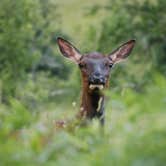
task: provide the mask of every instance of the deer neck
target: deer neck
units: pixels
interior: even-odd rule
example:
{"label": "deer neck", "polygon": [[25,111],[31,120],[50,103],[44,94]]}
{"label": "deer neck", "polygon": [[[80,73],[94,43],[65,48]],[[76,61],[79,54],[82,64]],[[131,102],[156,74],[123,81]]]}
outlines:
{"label": "deer neck", "polygon": [[104,100],[104,96],[101,91],[97,90],[89,91],[88,88],[84,87],[83,86],[82,93],[82,97],[80,110],[81,114],[81,116],[83,116],[87,117],[91,119],[94,117],[99,116],[101,113],[102,115],[103,110]]}

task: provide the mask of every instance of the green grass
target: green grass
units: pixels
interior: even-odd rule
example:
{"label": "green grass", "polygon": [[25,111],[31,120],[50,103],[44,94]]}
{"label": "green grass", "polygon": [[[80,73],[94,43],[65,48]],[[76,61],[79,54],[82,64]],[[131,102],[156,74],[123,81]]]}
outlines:
{"label": "green grass", "polygon": [[15,99],[11,99],[11,106],[6,106],[1,104],[0,109],[0,165],[63,165],[61,166],[69,165],[92,165],[96,166],[104,165],[127,166],[131,165],[136,166],[164,166],[166,161],[165,154],[166,150],[166,140],[165,142],[166,132],[165,128],[166,124],[166,116],[165,112],[166,104],[166,79],[158,74],[153,81],[154,83],[146,87],[144,93],[138,93],[127,87],[121,94],[113,90],[110,92],[106,92],[108,97],[106,107],[106,123],[104,132],[101,131],[98,122],[94,120],[88,127],[81,128],[76,126],[62,130],[56,129],[55,122],[58,119],[70,119],[77,113],[77,106],[73,108],[72,104],[60,103],[62,104],[43,102],[42,105],[36,110],[30,110],[20,101]]}

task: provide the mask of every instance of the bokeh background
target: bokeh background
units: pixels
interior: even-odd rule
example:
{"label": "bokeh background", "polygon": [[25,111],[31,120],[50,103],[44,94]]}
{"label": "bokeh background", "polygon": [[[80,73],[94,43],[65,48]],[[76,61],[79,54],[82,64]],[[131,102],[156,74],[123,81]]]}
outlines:
{"label": "bokeh background", "polygon": [[[0,2],[0,165],[25,165],[23,166],[44,165],[49,166],[56,165],[99,166],[103,165],[124,166],[164,166],[166,162],[166,58],[166,0],[94,0],[92,1],[86,0],[2,0]],[[111,74],[110,87],[107,92],[105,133],[101,134],[99,129],[98,122],[94,120],[89,127],[81,128],[74,124],[63,130],[57,130],[55,126],[55,120],[72,119],[79,110],[80,94],[80,77],[78,68],[73,64],[62,57],[58,49],[56,41],[58,35],[72,42],[82,53],[94,51],[98,51],[104,53],[109,53],[121,44],[131,39],[136,39],[136,46],[128,60],[114,67]]]}

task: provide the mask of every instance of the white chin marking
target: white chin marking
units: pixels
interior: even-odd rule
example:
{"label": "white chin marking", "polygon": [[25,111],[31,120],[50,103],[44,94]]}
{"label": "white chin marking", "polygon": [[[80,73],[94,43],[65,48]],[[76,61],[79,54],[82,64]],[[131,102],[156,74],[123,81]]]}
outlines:
{"label": "white chin marking", "polygon": [[90,83],[89,88],[92,90],[96,88],[100,89],[101,90],[105,87],[103,85],[91,84]]}

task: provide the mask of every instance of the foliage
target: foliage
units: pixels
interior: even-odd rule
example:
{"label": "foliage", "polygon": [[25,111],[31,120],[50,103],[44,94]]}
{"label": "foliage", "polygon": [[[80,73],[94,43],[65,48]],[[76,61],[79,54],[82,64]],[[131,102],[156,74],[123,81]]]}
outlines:
{"label": "foliage", "polygon": [[28,51],[28,50],[30,46],[29,39],[30,41],[34,31],[33,32],[32,21],[33,23],[35,18],[36,20],[35,12],[33,12],[35,9],[36,3],[32,3],[33,1],[26,0],[24,1],[19,1],[3,0],[1,1],[0,18],[0,28],[1,26],[0,35],[0,47],[1,51],[0,62],[1,62],[0,67],[1,80],[2,88],[2,94],[4,97],[10,95],[8,94],[14,95],[16,87],[16,82],[21,79],[19,78],[24,75],[23,74],[28,65],[30,64],[33,58],[33,57]]}
{"label": "foliage", "polygon": [[[108,165],[127,166],[131,165],[142,166],[148,166],[165,165],[166,141],[165,121],[166,95],[165,60],[166,32],[164,27],[166,26],[165,12],[166,0],[130,0],[124,1],[102,0],[104,1],[74,0],[70,1],[66,0],[59,1],[47,0],[1,0],[0,13],[0,108],[0,165],[64,165]],[[110,83],[110,89],[105,92],[107,96],[106,107],[106,123],[104,132],[99,126],[98,121],[94,120],[89,126],[83,127],[79,127],[73,119],[78,110],[80,100],[79,96],[81,87],[80,82],[79,69],[60,55],[56,42],[56,36],[61,36],[71,41],[82,53],[96,50],[103,53],[108,54],[122,43],[134,37],[137,42],[132,54],[126,62],[119,64],[113,68]],[[71,122],[64,130],[56,128],[55,121],[63,119],[71,119]]]}
{"label": "foliage", "polygon": [[[54,62],[55,58],[52,58],[52,64],[48,61],[49,57],[53,57],[56,38],[56,34],[58,33],[56,22],[58,25],[58,19],[53,22],[51,21],[57,17],[56,9],[56,5],[54,2],[50,1],[47,2],[42,0],[29,1],[29,0],[22,1],[16,0],[17,1],[7,0],[2,0],[1,4],[0,17],[0,28],[1,26],[0,35],[0,44],[1,54],[0,59],[1,89],[2,101],[7,101],[9,96],[15,96],[16,91],[18,84],[24,77],[25,80],[27,72],[34,71],[39,63],[44,63],[42,61],[40,62],[40,57],[46,57],[44,62],[49,68],[53,68],[54,72],[57,76],[66,77],[65,71],[68,71],[64,65],[63,66],[64,62],[59,58],[56,59],[60,63]],[[63,73],[62,75],[61,71],[64,67]],[[51,47],[53,43],[53,48]]]}
{"label": "foliage", "polygon": [[[72,130],[65,129],[63,130],[56,129],[54,120],[57,118],[57,113],[60,113],[61,118],[64,114],[65,118],[69,118],[71,114],[75,114],[72,107],[67,109],[62,105],[57,106],[52,109],[47,106],[50,111],[44,110],[34,114],[18,101],[16,100],[11,100],[12,105],[9,107],[4,106],[0,113],[1,139],[0,143],[1,147],[0,153],[1,165],[56,165],[68,165],[69,163],[73,165],[122,165],[126,166],[131,165],[161,165],[165,166],[165,148],[166,150],[165,138],[166,134],[165,129],[165,109],[166,105],[165,96],[166,92],[165,88],[166,82],[165,78],[157,74],[154,78],[154,84],[149,85],[146,89],[146,93],[141,94],[133,91],[131,88],[127,88],[122,95],[118,95],[116,91],[111,93],[112,99],[112,100],[107,103],[106,122],[105,132],[103,136],[96,120],[89,127],[83,128],[78,128],[78,126],[73,126]],[[108,97],[110,92],[107,92]]]}

